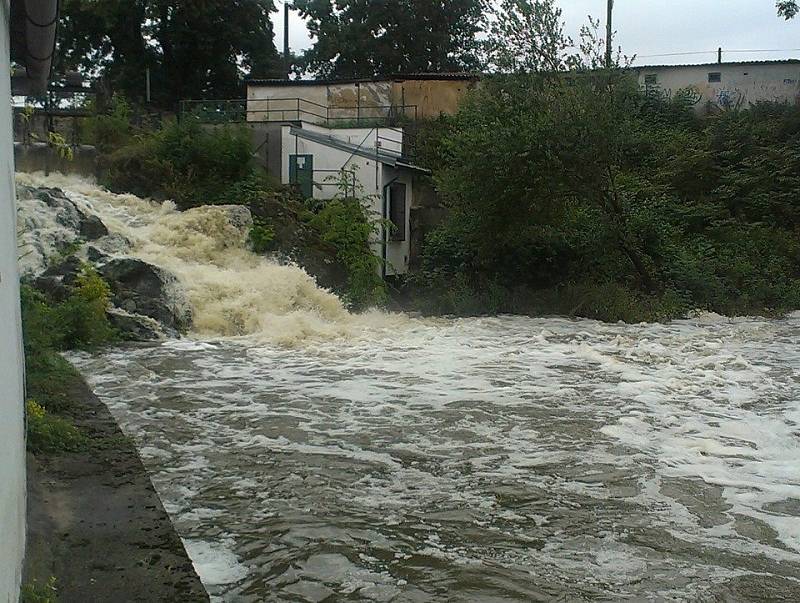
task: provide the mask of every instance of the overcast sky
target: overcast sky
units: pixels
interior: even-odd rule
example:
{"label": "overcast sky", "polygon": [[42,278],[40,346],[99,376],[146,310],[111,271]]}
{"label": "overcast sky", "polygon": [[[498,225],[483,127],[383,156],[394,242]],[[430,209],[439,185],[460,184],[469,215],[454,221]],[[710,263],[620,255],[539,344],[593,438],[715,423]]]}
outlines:
{"label": "overcast sky", "polygon": [[[727,50],[774,50],[778,52],[729,52],[723,56],[725,61],[800,58],[800,17],[788,22],[777,16],[773,0],[615,0],[615,29],[618,33],[616,43],[622,47],[624,54],[637,56],[636,64],[665,64],[711,62],[716,60],[716,49],[720,46]],[[557,4],[562,8],[568,32],[575,39],[581,24],[586,22],[588,15],[605,19],[606,0],[558,0]],[[311,43],[304,22],[293,11],[290,23],[290,43],[295,51],[307,48]],[[283,31],[282,0],[276,0],[281,12],[274,15],[277,48],[282,49]],[[706,53],[678,56],[651,56],[656,55],[700,51]]]}

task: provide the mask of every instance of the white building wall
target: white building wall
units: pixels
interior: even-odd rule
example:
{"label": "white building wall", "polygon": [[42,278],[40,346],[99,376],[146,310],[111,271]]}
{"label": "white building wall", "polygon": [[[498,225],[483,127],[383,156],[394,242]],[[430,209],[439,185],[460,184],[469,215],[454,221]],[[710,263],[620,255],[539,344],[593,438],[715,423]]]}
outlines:
{"label": "white building wall", "polygon": [[[407,273],[410,250],[409,224],[412,193],[412,179],[409,173],[388,167],[377,161],[292,135],[290,125],[282,128],[281,180],[283,184],[290,184],[290,155],[312,155],[315,172],[313,194],[314,199],[331,199],[340,192],[336,185],[339,172],[344,168],[355,171],[359,194],[369,199],[368,209],[376,220],[381,220],[383,213],[383,187],[396,177],[407,185],[406,214],[406,241],[388,242],[386,251],[388,275]],[[330,129],[304,124],[302,129],[338,138],[352,144],[361,145],[364,150],[374,150],[379,130],[367,128]],[[381,233],[376,233],[372,249],[377,256],[382,257]],[[385,148],[395,148],[393,142],[381,141]]]}
{"label": "white building wall", "polygon": [[0,0],[0,132],[4,134],[0,138],[0,602],[17,601],[19,591],[25,540],[25,468],[23,363],[19,302],[19,277],[17,263],[15,193],[13,157],[9,47],[9,0]]}
{"label": "white building wall", "polygon": [[[682,90],[691,99],[698,111],[706,110],[709,106],[719,108],[745,107],[760,101],[776,101],[794,104],[800,102],[800,63],[787,62],[783,63],[728,63],[697,65],[645,67],[636,68],[640,86],[657,87],[672,98]],[[711,73],[720,73],[720,82],[708,81]],[[648,76],[652,79],[655,75],[656,84],[648,83]]]}

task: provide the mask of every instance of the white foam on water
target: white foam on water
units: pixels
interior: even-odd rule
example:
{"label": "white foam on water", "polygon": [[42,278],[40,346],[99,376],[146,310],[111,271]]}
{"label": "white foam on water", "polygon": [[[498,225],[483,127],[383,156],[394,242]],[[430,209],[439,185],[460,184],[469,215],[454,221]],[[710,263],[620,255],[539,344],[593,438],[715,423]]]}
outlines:
{"label": "white foam on water", "polygon": [[575,598],[723,599],[728,581],[743,578],[792,590],[800,572],[800,312],[781,320],[727,318],[705,312],[671,324],[605,324],[587,320],[511,317],[421,320],[376,311],[354,316],[297,267],[279,265],[248,253],[221,213],[213,208],[186,214],[130,196],[112,195],[90,183],[65,179],[68,193],[134,242],[133,254],[174,271],[187,289],[197,320],[193,338],[151,346],[71,356],[139,448],[163,501],[200,566],[202,579],[228,598],[249,595],[397,597],[420,601],[434,599],[442,583],[462,599],[537,599],[543,592]]}
{"label": "white foam on water", "polygon": [[230,549],[230,543],[210,542],[189,539],[183,541],[185,547],[202,582],[209,586],[216,586],[235,583],[243,579],[248,573],[247,568],[240,563],[237,557]]}
{"label": "white foam on water", "polygon": [[[100,217],[111,233],[124,236],[132,245],[129,255],[149,262],[175,274],[186,291],[193,310],[193,335],[198,338],[242,337],[251,343],[259,342],[295,345],[307,339],[324,339],[359,336],[364,329],[382,330],[391,329],[411,322],[405,315],[370,312],[352,316],[335,295],[317,286],[316,281],[300,267],[271,260],[251,253],[247,248],[248,229],[232,224],[226,207],[204,206],[180,213],[171,202],[159,203],[125,194],[114,194],[84,178],[54,174],[46,177],[41,173],[17,175],[17,181],[28,186],[61,188],[70,199],[86,212]],[[30,215],[36,236],[52,247],[66,236],[43,201],[25,201],[25,213]],[[42,263],[33,247],[29,261]],[[23,239],[35,235],[31,232],[22,234]]]}

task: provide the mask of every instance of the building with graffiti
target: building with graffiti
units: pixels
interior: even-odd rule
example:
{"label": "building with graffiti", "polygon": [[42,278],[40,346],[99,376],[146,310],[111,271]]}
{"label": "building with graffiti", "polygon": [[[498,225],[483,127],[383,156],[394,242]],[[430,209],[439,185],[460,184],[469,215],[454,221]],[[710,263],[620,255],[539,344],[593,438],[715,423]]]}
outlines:
{"label": "building with graffiti", "polygon": [[775,61],[739,62],[723,62],[689,65],[662,65],[635,67],[640,87],[674,98],[679,95],[695,106],[697,112],[704,113],[739,108],[745,108],[758,102],[773,101],[797,104],[800,100],[800,59]]}

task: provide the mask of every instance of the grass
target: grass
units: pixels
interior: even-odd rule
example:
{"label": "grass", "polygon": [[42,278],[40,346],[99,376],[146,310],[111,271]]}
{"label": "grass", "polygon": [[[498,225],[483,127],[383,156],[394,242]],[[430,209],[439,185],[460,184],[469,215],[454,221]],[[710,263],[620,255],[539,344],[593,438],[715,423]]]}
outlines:
{"label": "grass", "polygon": [[28,400],[26,404],[27,426],[27,449],[35,454],[50,454],[64,452],[76,452],[86,449],[89,440],[75,426],[66,419],[49,413],[39,404],[33,400]]}
{"label": "grass", "polygon": [[23,585],[20,591],[20,603],[58,603],[57,581],[55,577],[51,577],[46,583],[40,583],[35,579],[30,582]]}

